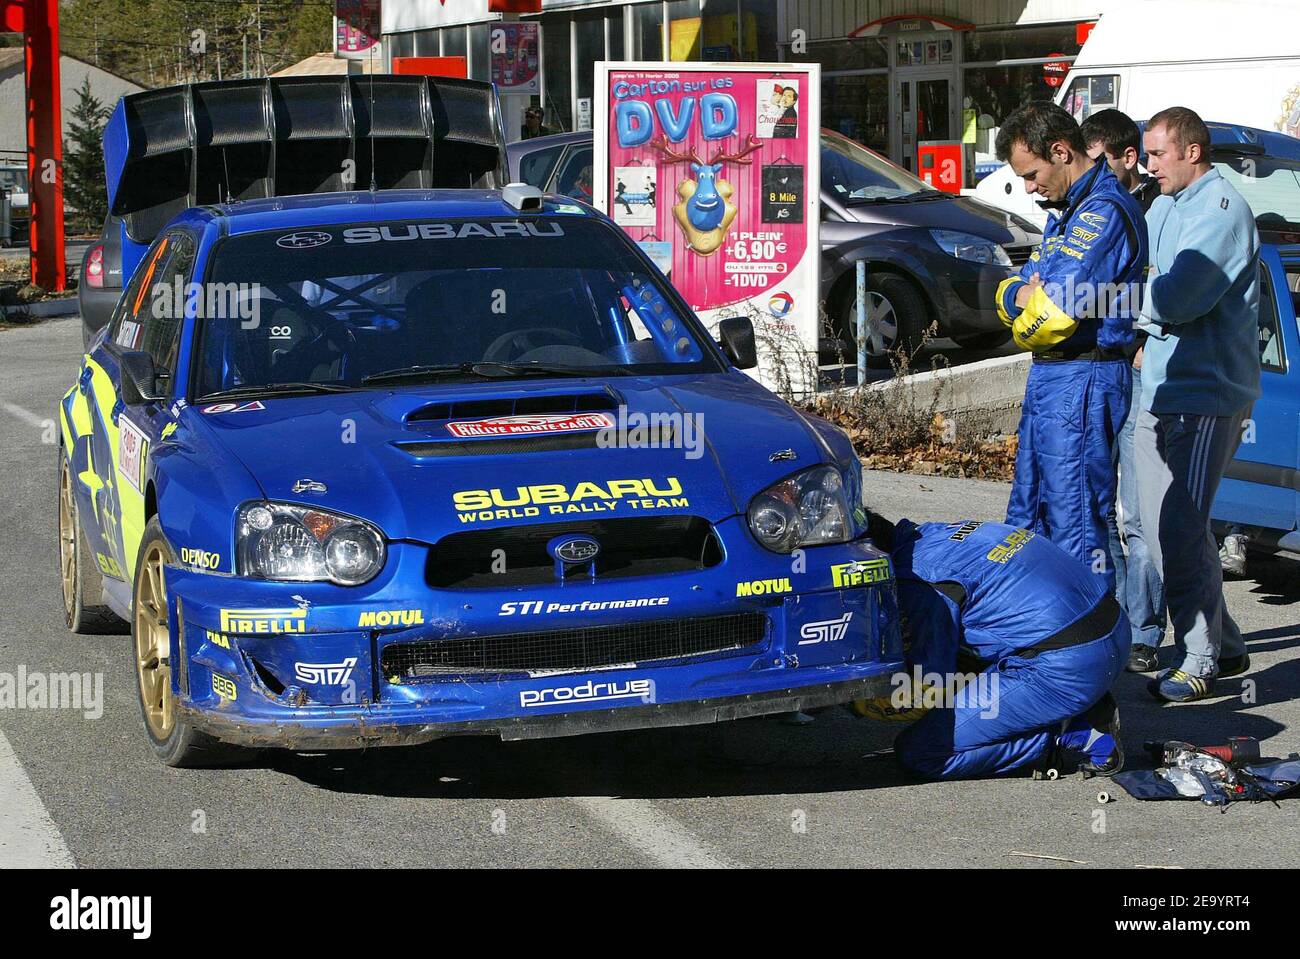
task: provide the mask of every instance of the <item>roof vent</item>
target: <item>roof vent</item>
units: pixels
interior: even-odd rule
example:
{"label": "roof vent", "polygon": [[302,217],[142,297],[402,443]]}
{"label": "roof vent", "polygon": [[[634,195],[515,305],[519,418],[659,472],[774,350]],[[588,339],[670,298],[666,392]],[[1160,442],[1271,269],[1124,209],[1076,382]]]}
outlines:
{"label": "roof vent", "polygon": [[522,212],[541,211],[543,194],[536,188],[526,183],[509,183],[502,191],[502,198],[505,203]]}

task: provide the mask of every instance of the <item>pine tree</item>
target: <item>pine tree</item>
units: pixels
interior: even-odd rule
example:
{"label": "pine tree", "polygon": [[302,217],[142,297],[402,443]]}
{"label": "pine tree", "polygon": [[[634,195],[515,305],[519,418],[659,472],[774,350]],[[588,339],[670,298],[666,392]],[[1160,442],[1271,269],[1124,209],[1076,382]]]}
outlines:
{"label": "pine tree", "polygon": [[64,146],[64,194],[67,205],[74,208],[84,230],[91,232],[98,230],[107,214],[107,199],[103,147],[103,132],[110,112],[92,92],[88,74],[77,92],[77,101],[72,111]]}

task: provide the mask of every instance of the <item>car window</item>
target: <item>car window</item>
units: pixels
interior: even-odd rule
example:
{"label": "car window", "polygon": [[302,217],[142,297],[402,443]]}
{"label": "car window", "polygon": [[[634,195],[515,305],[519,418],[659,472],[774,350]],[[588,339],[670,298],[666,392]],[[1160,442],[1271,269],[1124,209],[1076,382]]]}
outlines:
{"label": "car window", "polygon": [[1289,224],[1300,224],[1300,161],[1268,156],[1246,156],[1216,160],[1214,166],[1223,177],[1234,186],[1246,201],[1261,228],[1284,228]]}
{"label": "car window", "polygon": [[556,146],[527,153],[520,159],[519,174],[522,181],[539,189],[544,189],[564,146]]}
{"label": "car window", "polygon": [[[272,231],[229,237],[214,249],[205,287],[250,290],[251,300],[241,310],[252,322],[202,320],[193,395],[202,396],[236,387],[308,382],[360,386],[367,376],[413,365],[456,366],[481,362],[553,365],[650,374],[717,369],[694,318],[676,309],[664,278],[648,268],[623,236],[598,220],[577,216],[543,218],[454,220],[334,226],[311,231]],[[276,243],[292,236],[295,245]]]}
{"label": "car window", "polygon": [[842,137],[823,135],[821,142],[821,190],[837,197],[843,203],[851,203],[898,199],[924,193],[938,192],[913,175],[855,143]]}
{"label": "car window", "polygon": [[176,234],[164,234],[158,238],[142,259],[134,274],[130,283],[120,299],[111,320],[107,341],[124,351],[139,350],[143,335],[143,318],[152,307],[150,292],[156,277],[164,274],[172,252]]}
{"label": "car window", "polygon": [[155,273],[152,288],[145,300],[150,304],[141,317],[142,334],[138,348],[150,354],[157,372],[175,373],[180,329],[184,317],[186,301],[194,299],[188,286],[195,257],[196,244],[188,234],[178,233],[173,236],[166,260]]}
{"label": "car window", "polygon": [[563,161],[555,181],[554,192],[566,196],[579,199],[590,204],[592,200],[592,160],[593,152],[591,147],[583,147],[573,150]]}
{"label": "car window", "polygon": [[1075,76],[1061,102],[1066,110],[1080,123],[1096,112],[1117,107],[1120,85],[1120,77],[1115,74]]}

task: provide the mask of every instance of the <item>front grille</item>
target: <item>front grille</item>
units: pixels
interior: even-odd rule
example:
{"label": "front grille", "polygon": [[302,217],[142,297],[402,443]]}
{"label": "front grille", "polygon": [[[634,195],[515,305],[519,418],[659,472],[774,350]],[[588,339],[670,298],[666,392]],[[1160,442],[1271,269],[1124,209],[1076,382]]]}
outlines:
{"label": "front grille", "polygon": [[1016,268],[1021,267],[1028,262],[1032,254],[1037,248],[1035,245],[1025,245],[1021,246],[1004,246],[1003,249],[1007,254],[1011,261],[1011,265]]}
{"label": "front grille", "polygon": [[392,643],[381,654],[382,673],[391,681],[397,681],[493,675],[527,674],[534,671],[579,670],[634,663],[639,664],[729,654],[752,648],[757,654],[767,638],[767,619],[760,613],[746,613],[676,620],[667,620],[493,636]]}
{"label": "front grille", "polygon": [[602,546],[595,565],[598,578],[657,575],[696,571],[719,564],[724,556],[711,524],[701,517],[669,516],[568,522],[461,531],[442,538],[430,549],[426,575],[430,587],[448,589],[497,588],[555,583],[554,561],[546,551],[547,542],[563,533],[586,534]]}

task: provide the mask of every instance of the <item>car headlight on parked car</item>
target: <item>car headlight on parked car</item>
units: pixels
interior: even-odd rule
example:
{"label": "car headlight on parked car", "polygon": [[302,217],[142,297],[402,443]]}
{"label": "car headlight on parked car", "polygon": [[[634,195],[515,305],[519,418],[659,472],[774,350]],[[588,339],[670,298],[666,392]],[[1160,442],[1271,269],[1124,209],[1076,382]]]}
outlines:
{"label": "car headlight on parked car", "polygon": [[957,258],[970,261],[1011,267],[1010,257],[1001,246],[983,238],[962,232],[938,229],[931,229],[929,232],[936,244],[948,254]]}
{"label": "car headlight on parked car", "polygon": [[820,466],[797,474],[770,487],[754,498],[749,507],[748,520],[751,531],[761,545],[775,552],[788,553],[799,547],[847,542],[851,537],[850,511],[841,474],[834,466]]}
{"label": "car headlight on parked car", "polygon": [[238,575],[265,580],[305,582],[329,582],[345,586],[360,585],[372,579],[383,567],[387,555],[383,537],[373,525],[359,519],[313,508],[281,503],[255,502],[241,507],[237,519]]}

